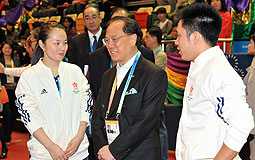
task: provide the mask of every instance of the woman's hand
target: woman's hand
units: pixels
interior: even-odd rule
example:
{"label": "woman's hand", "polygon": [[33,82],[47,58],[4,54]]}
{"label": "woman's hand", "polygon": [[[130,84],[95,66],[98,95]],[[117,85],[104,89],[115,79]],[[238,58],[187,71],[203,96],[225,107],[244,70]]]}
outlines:
{"label": "woman's hand", "polygon": [[69,143],[65,151],[64,151],[66,155],[68,158],[74,154],[78,150],[79,146],[82,141],[84,137],[83,135],[83,137],[75,136]]}
{"label": "woman's hand", "polygon": [[62,149],[63,148],[60,148],[57,144],[53,144],[49,146],[48,145],[47,149],[49,152],[53,160],[67,160],[68,158],[65,153]]}

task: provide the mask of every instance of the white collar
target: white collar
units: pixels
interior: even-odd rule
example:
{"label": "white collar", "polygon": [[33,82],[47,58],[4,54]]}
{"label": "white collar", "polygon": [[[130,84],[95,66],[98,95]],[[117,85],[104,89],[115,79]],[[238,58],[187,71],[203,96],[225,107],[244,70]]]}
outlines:
{"label": "white collar", "polygon": [[220,46],[216,46],[212,47],[206,50],[197,56],[195,60],[194,61],[195,64],[206,63],[212,58],[219,54],[223,54],[223,51],[218,47]]}
{"label": "white collar", "polygon": [[88,30],[88,33],[89,37],[92,42],[94,41],[94,37],[92,36],[96,36],[97,37],[97,41],[98,40],[102,32],[102,29],[101,26],[99,30],[95,35],[93,34]]}
{"label": "white collar", "polygon": [[129,70],[133,63],[137,54],[139,53],[137,52],[134,56],[127,61],[124,65],[120,67],[119,62],[117,62],[116,69],[121,71],[122,70],[127,70],[125,69]]}

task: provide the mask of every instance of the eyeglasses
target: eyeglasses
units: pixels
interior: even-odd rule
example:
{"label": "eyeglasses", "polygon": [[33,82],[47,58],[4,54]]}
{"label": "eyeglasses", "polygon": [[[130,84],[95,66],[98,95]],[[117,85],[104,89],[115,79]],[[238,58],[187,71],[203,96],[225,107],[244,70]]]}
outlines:
{"label": "eyeglasses", "polygon": [[7,50],[7,49],[11,50],[13,48],[9,47],[3,47],[3,49]]}
{"label": "eyeglasses", "polygon": [[105,45],[107,45],[111,42],[110,41],[114,43],[117,43],[120,38],[125,37],[130,35],[122,35],[124,36],[114,37],[109,38],[107,37],[103,38],[102,40]]}
{"label": "eyeglasses", "polygon": [[91,16],[86,16],[84,17],[85,21],[90,21],[88,20],[96,21],[97,18],[99,18],[99,16],[95,15]]}
{"label": "eyeglasses", "polygon": [[30,45],[31,46],[33,42],[37,42],[37,40],[33,40],[29,39],[27,41],[28,45]]}

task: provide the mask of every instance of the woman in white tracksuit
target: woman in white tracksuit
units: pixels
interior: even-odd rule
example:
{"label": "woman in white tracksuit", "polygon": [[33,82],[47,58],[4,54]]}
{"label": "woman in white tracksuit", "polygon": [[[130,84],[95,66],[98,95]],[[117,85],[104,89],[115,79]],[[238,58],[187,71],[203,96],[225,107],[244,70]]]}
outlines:
{"label": "woman in white tracksuit", "polygon": [[80,160],[85,159],[88,155],[88,146],[89,144],[85,132],[86,128],[89,123],[90,108],[92,104],[91,94],[88,83],[81,70],[75,65],[63,62],[62,61],[67,50],[67,37],[64,28],[55,22],[42,24],[39,36],[39,42],[34,52],[38,57],[38,63],[23,72],[19,81],[16,91],[18,109],[23,122],[31,134],[31,138],[28,143],[28,148],[31,155],[31,160],[67,160]]}

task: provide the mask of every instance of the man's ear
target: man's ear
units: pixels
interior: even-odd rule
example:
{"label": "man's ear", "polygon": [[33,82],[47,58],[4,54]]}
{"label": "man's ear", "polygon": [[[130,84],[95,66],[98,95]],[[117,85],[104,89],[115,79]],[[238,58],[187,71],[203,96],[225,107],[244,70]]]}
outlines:
{"label": "man's ear", "polygon": [[132,34],[131,36],[130,34],[130,42],[132,46],[136,45],[137,37],[137,35],[136,34]]}
{"label": "man's ear", "polygon": [[195,45],[196,44],[200,43],[201,38],[202,38],[200,33],[196,31],[191,34],[191,38]]}
{"label": "man's ear", "polygon": [[152,36],[152,39],[155,41],[157,41],[157,37],[156,36]]}

